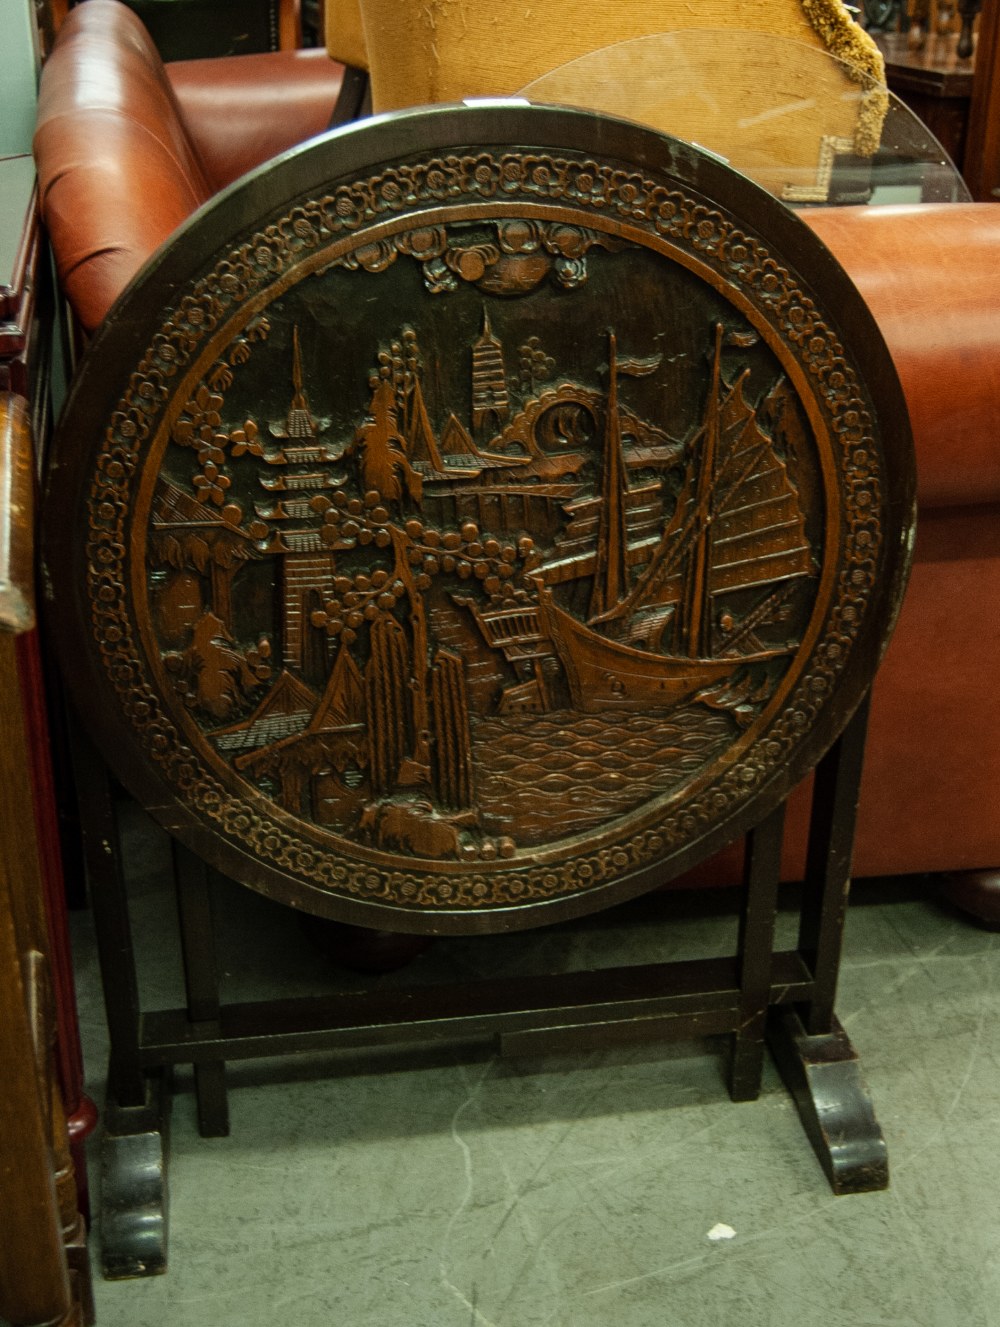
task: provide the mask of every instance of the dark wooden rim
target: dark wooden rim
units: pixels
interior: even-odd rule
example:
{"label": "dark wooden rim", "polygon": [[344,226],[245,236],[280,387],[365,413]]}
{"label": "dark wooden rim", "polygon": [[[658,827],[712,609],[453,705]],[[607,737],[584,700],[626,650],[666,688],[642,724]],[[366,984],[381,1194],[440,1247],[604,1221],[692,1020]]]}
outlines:
{"label": "dark wooden rim", "polygon": [[861,700],[892,629],[909,566],[915,507],[912,445],[904,399],[889,353],[863,300],[833,256],[800,219],[765,192],[701,150],[640,126],[582,111],[516,104],[433,108],[378,118],[313,140],[237,183],[200,211],[150,260],[112,310],[78,371],[52,450],[58,459],[49,476],[43,554],[49,578],[51,621],[68,684],[99,746],[126,787],[150,809],[164,805],[164,783],[136,750],[132,730],[122,716],[95,723],[88,699],[108,686],[94,653],[82,647],[90,626],[81,590],[87,574],[79,516],[84,507],[90,422],[107,420],[119,400],[122,383],[105,365],[129,365],[179,288],[207,266],[229,237],[246,231],[295,198],[389,162],[470,145],[487,148],[518,144],[535,149],[592,151],[668,179],[723,208],[780,253],[845,345],[863,348],[864,377],[885,459],[882,518],[885,532],[882,581],[874,591],[869,614],[836,687],[837,707],[826,704],[810,735],[746,805],[666,861],[600,887],[546,901],[472,911],[417,911],[323,892],[262,863],[174,803],[160,817],[181,840],[234,877],[275,898],[301,906],[305,893],[314,911],[357,924],[424,932],[454,933],[523,928],[589,912],[633,896],[681,872],[741,834],[775,807],[832,744]]}

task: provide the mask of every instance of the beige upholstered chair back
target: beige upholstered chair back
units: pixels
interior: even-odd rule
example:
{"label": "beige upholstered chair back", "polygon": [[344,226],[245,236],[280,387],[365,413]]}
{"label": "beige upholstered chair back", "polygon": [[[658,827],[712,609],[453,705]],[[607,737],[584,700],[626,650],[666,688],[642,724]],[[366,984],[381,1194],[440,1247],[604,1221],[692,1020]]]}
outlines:
{"label": "beige upholstered chair back", "polygon": [[[760,31],[821,46],[841,56],[858,59],[863,49],[876,49],[839,0],[699,0],[695,5],[677,0],[630,0],[626,5],[605,0],[522,0],[518,3],[498,4],[496,0],[423,0],[418,4],[402,4],[397,0],[336,0],[333,9],[360,8],[372,75],[374,110],[380,111],[433,102],[455,101],[467,97],[509,96],[554,67],[611,44],[665,31],[724,28]],[[765,80],[769,71],[762,69],[756,73]]]}
{"label": "beige upholstered chair back", "polygon": [[[881,57],[870,36],[853,21],[841,0],[632,0],[626,5],[597,0],[526,0],[501,6],[496,0],[423,0],[415,5],[394,0],[327,0],[327,38],[331,56],[370,69],[373,112],[474,97],[510,96],[542,79],[532,93],[540,100],[564,102],[629,116],[712,149],[790,200],[822,201],[827,195],[833,160],[839,152],[870,155],[878,146],[886,104]],[[673,46],[635,40],[673,33]],[[589,61],[584,57],[609,47],[616,48]],[[775,176],[775,162],[786,172]]]}
{"label": "beige upholstered chair back", "polygon": [[359,0],[325,0],[324,13],[325,45],[331,58],[351,67],[365,70],[369,68]]}

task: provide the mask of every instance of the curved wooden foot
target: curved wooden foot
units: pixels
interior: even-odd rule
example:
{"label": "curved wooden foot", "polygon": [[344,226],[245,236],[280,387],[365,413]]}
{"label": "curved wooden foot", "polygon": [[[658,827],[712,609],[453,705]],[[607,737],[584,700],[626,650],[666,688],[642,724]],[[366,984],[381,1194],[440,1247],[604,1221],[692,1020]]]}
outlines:
{"label": "curved wooden foot", "polygon": [[950,873],[944,877],[943,891],[946,899],[985,928],[992,931],[1000,931],[1000,870],[982,870]]}
{"label": "curved wooden foot", "polygon": [[836,1195],[881,1190],[888,1186],[888,1161],[885,1141],[874,1114],[873,1102],[860,1073],[857,1054],[836,1018],[831,1034],[809,1036],[795,1010],[778,1010],[773,1014],[768,1028],[768,1042],[783,1078],[794,1099],[805,1129]]}
{"label": "curved wooden foot", "polygon": [[102,1198],[101,1207],[102,1263],[105,1277],[112,1280],[142,1277],[164,1273],[167,1267],[167,1133],[170,1099],[164,1076],[150,1077],[146,1104],[135,1107],[122,1107],[110,1095],[105,1107],[105,1133],[102,1142]]}

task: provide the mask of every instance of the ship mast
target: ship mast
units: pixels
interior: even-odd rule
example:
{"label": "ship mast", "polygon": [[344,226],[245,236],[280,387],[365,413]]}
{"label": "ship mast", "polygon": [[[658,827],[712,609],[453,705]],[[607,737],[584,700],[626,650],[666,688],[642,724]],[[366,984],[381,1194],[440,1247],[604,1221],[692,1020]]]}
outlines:
{"label": "ship mast", "polygon": [[719,447],[720,415],[721,357],[724,329],[722,323],[716,323],[711,387],[705,424],[703,446],[695,498],[696,524],[693,536],[686,590],[682,608],[682,647],[689,658],[708,656],[711,648],[711,602],[710,585],[713,490]]}
{"label": "ship mast", "polygon": [[627,585],[625,491],[625,471],[622,449],[621,423],[618,405],[618,371],[616,335],[609,329],[609,383],[605,426],[601,506],[597,545],[597,557],[589,613],[592,622],[616,607],[625,595]]}

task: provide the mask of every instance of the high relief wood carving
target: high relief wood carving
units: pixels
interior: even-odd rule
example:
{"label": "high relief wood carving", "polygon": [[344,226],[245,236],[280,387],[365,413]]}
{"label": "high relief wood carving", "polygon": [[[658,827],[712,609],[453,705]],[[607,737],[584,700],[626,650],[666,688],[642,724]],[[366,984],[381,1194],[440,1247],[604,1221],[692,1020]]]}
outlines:
{"label": "high relief wood carving", "polygon": [[868,393],[832,322],[783,255],[714,200],[658,170],[575,150],[494,149],[475,138],[468,148],[399,160],[298,194],[255,233],[232,233],[180,281],[116,381],[118,397],[78,481],[79,548],[53,557],[56,588],[72,579],[102,714],[113,706],[139,764],[181,804],[204,852],[215,841],[255,862],[251,882],[323,912],[345,898],[427,913],[478,912],[581,895],[667,860],[734,818],[789,764],[841,681],[871,615],[886,546],[883,456]]}

